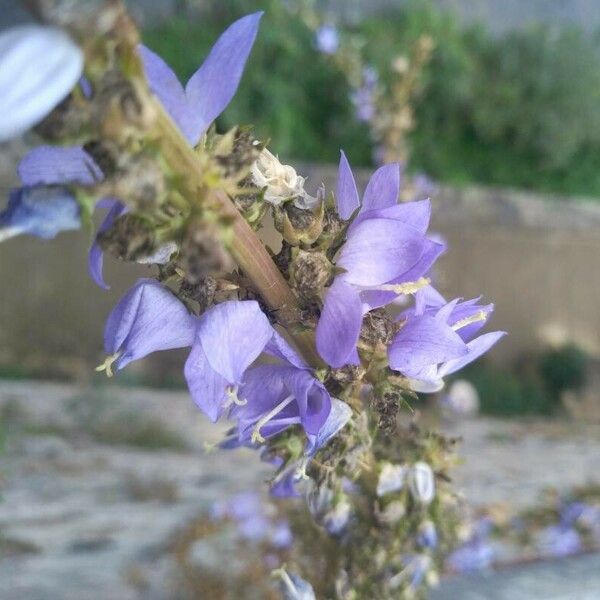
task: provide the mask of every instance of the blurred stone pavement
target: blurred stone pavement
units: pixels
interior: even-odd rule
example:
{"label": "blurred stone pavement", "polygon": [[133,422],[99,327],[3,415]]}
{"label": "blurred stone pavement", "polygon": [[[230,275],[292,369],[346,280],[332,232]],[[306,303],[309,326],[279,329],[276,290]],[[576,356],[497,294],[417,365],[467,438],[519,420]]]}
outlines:
{"label": "blurred stone pavement", "polygon": [[[174,554],[168,551],[170,541],[215,500],[242,490],[261,489],[269,471],[251,451],[206,451],[206,447],[220,439],[226,426],[209,424],[184,391],[161,391],[105,385],[94,388],[43,382],[0,381],[0,599],[5,600],[126,600],[179,598]],[[533,503],[547,485],[565,489],[587,482],[590,475],[596,473],[600,447],[598,429],[535,422],[515,423],[479,419],[445,424],[448,432],[464,436],[462,451],[467,460],[457,471],[457,483],[474,504],[511,502],[523,506]],[[432,597],[436,600],[531,600],[600,598],[600,558],[590,555],[556,564],[547,563],[490,574],[447,579]],[[232,568],[227,552],[205,544],[188,559],[209,568]]]}

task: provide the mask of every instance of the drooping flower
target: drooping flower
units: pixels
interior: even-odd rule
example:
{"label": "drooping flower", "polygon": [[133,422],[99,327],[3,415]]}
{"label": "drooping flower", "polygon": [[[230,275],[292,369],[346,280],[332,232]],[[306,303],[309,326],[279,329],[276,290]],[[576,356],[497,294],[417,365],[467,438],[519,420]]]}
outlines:
{"label": "drooping flower", "polygon": [[339,48],[340,44],[340,37],[337,28],[332,25],[323,25],[315,32],[315,43],[317,50],[325,54],[335,54]]}
{"label": "drooping flower", "polygon": [[35,25],[24,25],[9,29],[0,34],[0,142],[5,141],[22,133],[39,122],[67,96],[80,77],[83,67],[83,53],[62,30],[51,27]]}
{"label": "drooping flower", "polygon": [[106,370],[110,376],[113,363],[120,370],[132,361],[140,359],[156,351],[187,347],[193,344],[198,319],[190,314],[185,306],[167,287],[152,279],[140,279],[123,297],[111,312],[106,322],[104,336],[105,352],[109,355],[107,361],[97,370]]}
{"label": "drooping flower", "polygon": [[0,214],[0,242],[21,234],[31,235],[44,239],[54,238],[59,232],[79,229],[81,224],[80,207],[77,201],[67,189],[61,186],[51,187],[25,187],[13,189],[10,193],[7,207]]}
{"label": "drooping flower", "polygon": [[488,351],[506,333],[501,331],[493,332],[474,337],[477,332],[484,326],[493,309],[493,305],[479,305],[476,299],[460,302],[458,298],[447,304],[435,290],[428,289],[418,292],[415,307],[403,312],[399,317],[403,325],[388,348],[389,366],[414,381],[413,389],[417,391],[434,391],[443,387],[442,378],[462,368]]}
{"label": "drooping flower", "polygon": [[422,201],[398,204],[400,173],[398,164],[387,165],[377,170],[369,181],[361,203],[349,163],[342,152],[339,169],[336,196],[338,214],[345,220],[357,213],[347,232],[347,238],[336,259],[336,265],[341,272],[327,291],[322,312],[316,331],[317,349],[324,360],[333,367],[337,368],[349,363],[356,363],[358,359],[356,348],[364,314],[370,310],[388,304],[400,295],[413,292],[428,282],[422,278],[446,247],[424,236],[429,222],[431,208],[429,201]]}

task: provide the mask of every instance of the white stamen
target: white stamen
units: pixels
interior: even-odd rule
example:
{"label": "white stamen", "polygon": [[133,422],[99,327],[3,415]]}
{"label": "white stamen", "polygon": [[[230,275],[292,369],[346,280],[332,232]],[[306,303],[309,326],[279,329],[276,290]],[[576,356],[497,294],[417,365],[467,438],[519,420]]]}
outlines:
{"label": "white stamen", "polygon": [[262,417],[260,419],[256,424],[251,435],[251,443],[264,443],[265,439],[260,433],[260,429],[285,408],[295,399],[294,395],[290,395],[277,405],[270,411]]}
{"label": "white stamen", "polygon": [[487,314],[483,311],[479,311],[479,312],[469,317],[464,318],[455,323],[452,327],[453,330],[456,331],[468,325],[481,321],[485,321],[487,318]]}
{"label": "white stamen", "polygon": [[226,389],[227,398],[223,404],[223,408],[227,408],[233,405],[239,406],[243,406],[247,404],[247,399],[240,399],[238,396],[238,386],[228,386]]}
{"label": "white stamen", "polygon": [[369,290],[388,291],[393,292],[398,295],[409,295],[414,294],[431,283],[430,279],[423,277],[416,281],[403,283],[399,284],[385,284],[373,287],[369,286],[365,286],[361,289]]}
{"label": "white stamen", "polygon": [[99,372],[105,371],[108,378],[113,376],[112,366],[122,353],[119,351],[111,355],[107,356],[104,362],[96,367],[94,371]]}

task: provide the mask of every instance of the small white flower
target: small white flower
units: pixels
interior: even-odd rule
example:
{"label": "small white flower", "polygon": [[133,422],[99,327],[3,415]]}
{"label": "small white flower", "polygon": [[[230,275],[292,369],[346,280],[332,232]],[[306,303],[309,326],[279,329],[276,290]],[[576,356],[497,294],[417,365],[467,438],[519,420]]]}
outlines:
{"label": "small white flower", "polygon": [[264,200],[272,205],[277,206],[286,201],[293,199],[299,208],[308,208],[316,203],[316,199],[307,194],[304,188],[305,179],[297,174],[294,168],[288,165],[283,165],[269,150],[264,149],[251,169],[251,174],[254,184],[259,188],[264,190]]}
{"label": "small white flower", "polygon": [[40,121],[65,98],[80,78],[83,67],[83,55],[81,51],[61,29],[36,25],[26,25],[8,29],[0,35],[0,142],[19,135]]}
{"label": "small white flower", "polygon": [[377,486],[377,495],[380,497],[393,492],[398,491],[404,486],[405,479],[407,475],[407,467],[402,465],[395,465],[391,463],[385,463],[380,474]]}
{"label": "small white flower", "polygon": [[415,500],[423,504],[429,504],[433,499],[435,495],[435,481],[433,472],[430,466],[424,462],[417,462],[412,467],[409,478],[409,488]]}

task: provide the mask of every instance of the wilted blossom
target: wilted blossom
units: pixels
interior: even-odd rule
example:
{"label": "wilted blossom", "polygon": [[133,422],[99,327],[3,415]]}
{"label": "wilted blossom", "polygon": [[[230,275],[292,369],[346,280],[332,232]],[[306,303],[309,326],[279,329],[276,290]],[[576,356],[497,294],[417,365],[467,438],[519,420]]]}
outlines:
{"label": "wilted blossom", "polygon": [[[248,57],[254,42],[262,13],[258,12],[244,17],[235,22],[220,36],[202,65],[192,76],[184,89],[172,70],[161,58],[143,45],[139,48],[149,86],[192,146],[196,145],[208,127],[228,105],[237,89]],[[101,181],[103,177],[102,171],[90,156],[80,146],[64,147],[42,146],[34,149],[24,157],[17,169],[24,186],[59,184],[72,184],[90,185]],[[95,282],[103,288],[108,288],[102,277],[102,251],[96,242],[89,252],[89,271]],[[125,206],[116,200],[107,200],[109,211],[99,231],[107,230],[118,216],[125,211]],[[62,96],[67,94],[75,80]]]}
{"label": "wilted blossom", "polygon": [[416,462],[411,468],[408,477],[409,489],[414,499],[418,502],[424,504],[429,504],[435,496],[435,481],[434,474],[430,466],[424,462]]}
{"label": "wilted blossom", "polygon": [[80,77],[83,69],[83,55],[81,51],[62,30],[51,27],[35,25],[24,25],[5,30],[0,35],[0,118],[0,142],[5,141],[24,132],[39,122],[67,96]]}
{"label": "wilted blossom", "polygon": [[493,309],[493,305],[477,305],[478,299],[463,301],[456,299],[448,303],[430,287],[417,292],[416,306],[403,312],[397,319],[403,324],[388,349],[389,366],[417,383],[412,387],[418,391],[430,391],[442,388],[442,378],[462,368],[476,359],[489,350],[506,332],[499,331],[473,337],[485,324]]}
{"label": "wilted blossom", "polygon": [[361,202],[349,163],[342,152],[339,168],[336,197],[338,215],[345,220],[357,213],[347,232],[347,237],[335,261],[340,273],[326,292],[323,309],[316,330],[317,349],[324,360],[334,368],[358,363],[357,345],[364,314],[370,310],[388,304],[402,294],[413,292],[423,285],[421,280],[444,249],[444,245],[428,239],[425,235],[429,222],[431,207],[429,201],[423,201],[398,204],[400,181],[399,164],[386,165],[377,170],[370,179]]}
{"label": "wilted blossom", "polygon": [[289,200],[294,200],[294,204],[300,208],[310,208],[316,204],[317,199],[309,195],[304,188],[305,178],[298,175],[294,168],[289,165],[284,165],[265,147],[251,168],[251,176],[254,185],[264,191],[263,198],[265,202],[277,206]]}
{"label": "wilted blossom", "polygon": [[409,470],[407,466],[403,465],[396,465],[389,463],[385,463],[382,468],[378,481],[377,488],[377,495],[381,497],[387,494],[401,490],[404,486],[407,475]]}
{"label": "wilted blossom", "polygon": [[7,207],[0,214],[0,241],[22,234],[32,235],[44,239],[54,238],[60,232],[79,229],[81,221],[79,204],[66,188],[59,186],[51,187],[25,187],[14,189],[10,192]]}
{"label": "wilted blossom", "polygon": [[315,32],[315,43],[318,50],[325,54],[335,54],[339,48],[340,42],[340,37],[337,28],[332,25],[323,25]]}
{"label": "wilted blossom", "polygon": [[551,557],[562,557],[577,553],[583,549],[583,545],[579,533],[573,527],[562,525],[553,525],[547,527],[540,532],[537,542],[537,546],[539,551],[542,556]]}

